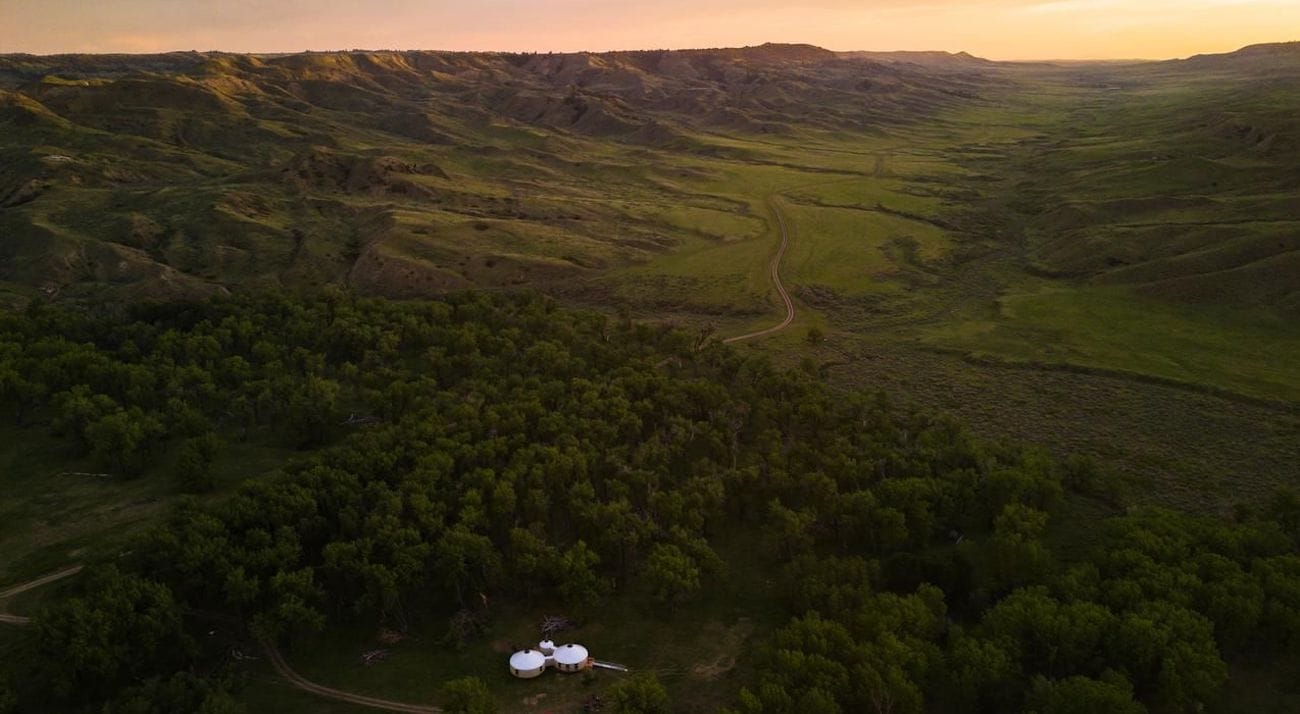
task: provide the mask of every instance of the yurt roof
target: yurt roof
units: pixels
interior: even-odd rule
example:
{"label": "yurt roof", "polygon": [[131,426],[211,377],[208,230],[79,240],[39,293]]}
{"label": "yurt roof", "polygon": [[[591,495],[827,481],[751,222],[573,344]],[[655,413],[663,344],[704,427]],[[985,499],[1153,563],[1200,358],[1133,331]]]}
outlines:
{"label": "yurt roof", "polygon": [[584,662],[589,656],[587,649],[581,645],[575,644],[566,644],[558,647],[553,655],[555,662],[566,665],[575,665]]}
{"label": "yurt roof", "polygon": [[516,652],[512,655],[509,662],[511,668],[518,670],[525,671],[537,669],[544,666],[546,658],[540,651],[530,649]]}

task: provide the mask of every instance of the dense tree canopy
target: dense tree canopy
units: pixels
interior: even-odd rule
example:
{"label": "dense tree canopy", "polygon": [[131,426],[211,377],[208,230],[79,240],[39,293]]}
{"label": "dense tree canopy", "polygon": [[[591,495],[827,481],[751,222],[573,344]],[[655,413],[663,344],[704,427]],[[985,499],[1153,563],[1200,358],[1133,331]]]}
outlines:
{"label": "dense tree canopy", "polygon": [[[763,547],[789,618],[752,656],[753,679],[734,698],[738,712],[1186,711],[1198,708],[1221,692],[1232,652],[1300,644],[1300,509],[1293,494],[1231,522],[1156,510],[1134,510],[1106,521],[1092,551],[1060,559],[1044,541],[1068,486],[1093,490],[1097,479],[1085,462],[1057,463],[1037,450],[977,440],[952,420],[896,410],[878,395],[834,393],[807,372],[779,372],[764,361],[683,332],[560,310],[543,298],[466,294],[421,304],[371,301],[331,293],[311,300],[265,295],[94,312],[39,307],[0,319],[0,399],[23,428],[48,428],[117,477],[156,478],[165,453],[178,490],[202,493],[215,487],[208,469],[227,444],[257,437],[302,450],[283,470],[248,481],[225,499],[184,502],[88,586],[96,596],[70,597],[40,615],[26,675],[14,678],[10,697],[78,710],[109,701],[112,711],[143,711],[151,698],[222,713],[231,707],[221,669],[204,669],[184,613],[220,613],[265,637],[288,640],[335,623],[445,623],[483,599],[555,593],[577,611],[627,590],[647,593],[668,611],[683,607],[728,570],[715,548],[720,533],[742,531]],[[666,708],[658,682],[638,680],[618,689],[622,711],[658,711]],[[480,681],[462,680],[446,691],[466,711],[487,710]]]}

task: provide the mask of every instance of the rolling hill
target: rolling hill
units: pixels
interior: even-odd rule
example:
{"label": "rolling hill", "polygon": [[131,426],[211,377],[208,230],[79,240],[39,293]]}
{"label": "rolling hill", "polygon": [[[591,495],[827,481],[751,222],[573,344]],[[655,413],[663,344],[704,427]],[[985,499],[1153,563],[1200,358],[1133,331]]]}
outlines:
{"label": "rolling hill", "polygon": [[[1298,348],[1300,153],[1300,54],[1286,44],[1158,63],[995,63],[958,53],[837,53],[799,44],[731,49],[564,54],[416,52],[0,57],[0,300],[18,306],[36,298],[97,302],[343,285],[360,294],[411,299],[467,288],[534,288],[572,303],[734,335],[763,330],[781,320],[769,268],[782,223],[790,228],[781,273],[797,307],[793,327],[762,345],[782,357],[809,351],[844,384],[876,386],[1019,437],[1090,453],[1143,480],[1240,467],[1266,485],[1290,477],[1300,368],[1289,356]],[[1178,414],[1082,422],[1069,416],[1136,396]],[[1213,508],[1216,492],[1182,484],[1158,497]],[[1234,414],[1231,429],[1178,416],[1188,411]],[[1223,438],[1187,460],[1188,434],[1208,432]],[[801,338],[815,329],[830,338],[816,350]],[[1001,399],[1009,383],[1025,391],[1019,404]]]}
{"label": "rolling hill", "polygon": [[714,137],[731,133],[793,141],[798,131],[870,132],[921,119],[976,95],[985,78],[846,57],[808,46],[769,45],[735,50],[558,55],[513,55],[422,52],[246,56],[187,53],[146,56],[0,57],[0,218],[2,279],[16,291],[35,288],[48,295],[130,294],[202,294],[245,286],[342,281],[379,294],[421,294],[467,286],[544,285],[581,279],[600,267],[633,263],[668,249],[676,239],[659,222],[586,200],[616,184],[630,195],[673,201],[680,195],[663,180],[681,154],[759,163],[767,158]]}

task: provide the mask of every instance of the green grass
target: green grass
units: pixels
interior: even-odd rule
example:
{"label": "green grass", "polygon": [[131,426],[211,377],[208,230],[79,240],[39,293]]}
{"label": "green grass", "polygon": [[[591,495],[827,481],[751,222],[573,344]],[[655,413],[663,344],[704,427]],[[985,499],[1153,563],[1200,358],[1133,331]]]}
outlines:
{"label": "green grass", "polygon": [[796,189],[786,193],[796,200],[839,206],[873,209],[879,206],[931,218],[937,217],[942,210],[943,202],[939,197],[928,195],[918,195],[920,188],[898,179],[867,177],[862,179],[837,181]]}
{"label": "green grass", "polygon": [[875,212],[852,209],[829,209],[799,205],[787,208],[797,235],[789,255],[790,271],[796,283],[827,285],[841,294],[851,296],[873,292],[897,290],[896,280],[905,272],[943,258],[948,250],[948,240],[943,231],[927,224]]}
{"label": "green grass", "polygon": [[666,206],[663,210],[656,213],[655,217],[664,224],[681,231],[697,232],[709,237],[726,242],[741,241],[760,236],[767,228],[766,223],[760,218],[748,213],[735,210],[729,211],[685,205],[687,206]]}
{"label": "green grass", "polygon": [[1247,656],[1230,663],[1229,680],[1225,691],[1219,699],[1210,706],[1209,711],[1222,713],[1245,712],[1261,714],[1287,714],[1300,709],[1300,660],[1293,654],[1279,657]]}
{"label": "green grass", "polygon": [[[695,600],[675,612],[664,610],[636,588],[580,615],[581,627],[556,637],[558,643],[576,642],[588,647],[594,657],[626,665],[635,672],[652,672],[675,694],[675,712],[711,712],[731,701],[738,677],[749,664],[745,653],[785,619],[770,578],[771,562],[738,533],[721,541],[718,551],[728,566],[727,574],[713,579]],[[564,612],[542,595],[533,602],[491,600],[486,632],[457,648],[445,642],[445,629],[437,623],[415,629],[407,641],[389,647],[391,657],[369,668],[360,664],[360,653],[378,648],[373,627],[337,628],[299,642],[285,655],[298,673],[311,681],[348,691],[413,703],[438,703],[442,684],[462,676],[478,676],[490,686],[502,712],[568,711],[627,675],[598,669],[588,676],[550,671],[533,680],[518,680],[508,673],[509,644],[524,646],[538,641],[541,617]],[[286,687],[261,661],[250,664],[250,685],[240,698],[265,710],[349,712],[346,708]]]}
{"label": "green grass", "polygon": [[4,497],[0,501],[0,573],[0,583],[12,584],[57,568],[75,560],[88,549],[103,545],[103,536],[111,536],[124,528],[156,518],[160,511],[155,496],[157,489],[145,481],[117,483],[91,476],[74,475],[68,472],[90,472],[98,470],[85,461],[67,458],[67,445],[51,437],[7,425],[0,430],[0,460]]}
{"label": "green grass", "polygon": [[[156,522],[181,495],[167,473],[171,453],[161,453],[153,468],[138,477],[125,480],[88,475],[102,471],[87,459],[69,457],[69,444],[35,429],[19,429],[8,423],[0,427],[0,539],[0,587],[42,575],[66,565],[92,559],[121,549],[138,530]],[[259,476],[281,465],[290,452],[253,443],[230,443],[212,467],[217,490],[206,498],[218,498],[249,478]]]}
{"label": "green grass", "polygon": [[1009,296],[1000,300],[1001,313],[998,320],[968,322],[931,329],[926,337],[935,344],[1034,362],[1074,364],[1158,377],[1193,384],[1201,384],[1260,398],[1300,402],[1300,362],[1293,358],[1300,350],[1300,333],[1292,322],[1266,312],[1183,306],[1144,298],[1125,288],[1055,289]]}

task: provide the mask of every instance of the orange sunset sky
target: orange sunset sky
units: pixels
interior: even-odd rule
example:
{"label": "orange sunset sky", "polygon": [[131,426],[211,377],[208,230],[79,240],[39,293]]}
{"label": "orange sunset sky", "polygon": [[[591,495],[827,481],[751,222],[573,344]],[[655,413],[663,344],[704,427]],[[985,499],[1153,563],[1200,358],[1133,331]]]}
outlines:
{"label": "orange sunset sky", "polygon": [[359,48],[554,51],[742,46],[770,42],[806,42],[837,50],[963,50],[993,59],[1166,58],[1232,50],[1247,44],[1300,38],[1300,0],[658,0],[654,2],[623,2],[612,0],[239,0],[0,0],[0,52],[149,52],[188,49],[263,52]]}

